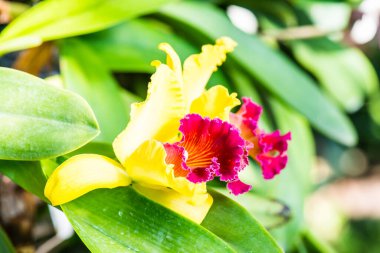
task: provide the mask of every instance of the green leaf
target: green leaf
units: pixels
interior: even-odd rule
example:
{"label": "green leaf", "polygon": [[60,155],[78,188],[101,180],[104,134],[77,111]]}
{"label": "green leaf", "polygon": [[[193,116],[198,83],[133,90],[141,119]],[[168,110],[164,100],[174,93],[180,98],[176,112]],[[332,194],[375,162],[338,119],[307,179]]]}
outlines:
{"label": "green leaf", "polygon": [[110,190],[98,189],[70,203],[62,205],[62,209],[68,217],[80,237],[92,252],[102,252],[106,251],[119,252],[130,252],[134,251],[151,252],[192,252],[199,250],[206,252],[282,252],[268,232],[241,207],[231,200],[215,191],[210,191],[214,199],[213,205],[205,220],[201,224],[204,228],[147,199],[139,194],[131,187],[123,187]]}
{"label": "green leaf", "polygon": [[154,0],[156,1],[144,0],[135,1],[129,0],[83,0],[79,1],[73,0],[47,0],[38,4],[21,15],[5,28],[0,37],[0,54],[39,45],[44,41],[52,40],[85,34],[101,30],[116,24],[126,19],[153,12],[163,5],[169,2],[173,2],[173,0]]}
{"label": "green leaf", "polygon": [[158,45],[163,42],[170,43],[174,48],[182,59],[198,51],[197,49],[186,41],[176,36],[161,23],[157,21],[146,19],[136,19],[125,22],[106,30],[85,36],[82,41],[87,43],[87,46],[91,48],[98,56],[102,61],[104,66],[114,71],[125,72],[137,72],[150,73],[154,72],[154,68],[149,64],[154,60],[165,61],[165,55],[162,51],[158,49]]}
{"label": "green leaf", "polygon": [[71,202],[61,206],[66,215],[69,219],[77,233],[89,249],[93,252],[192,252],[198,251],[203,252],[235,252],[228,244],[202,227],[186,219],[147,199],[134,191],[132,187],[123,187],[112,189],[99,189],[91,192]]}
{"label": "green leaf", "polygon": [[0,252],[5,253],[16,253],[16,251],[13,246],[5,232],[0,225]]}
{"label": "green leaf", "polygon": [[0,133],[0,159],[9,160],[38,160],[61,155],[72,151],[87,143],[99,133],[97,122],[91,109],[85,100],[73,93],[62,89],[56,88],[48,84],[43,80],[28,74],[15,70],[4,68],[0,68]]}
{"label": "green leaf", "polygon": [[109,143],[94,142],[90,142],[84,146],[70,153],[65,155],[65,157],[71,157],[75,155],[82,154],[97,154],[105,156],[110,158],[114,158],[116,157],[114,153],[112,145]]}
{"label": "green leaf", "polygon": [[221,188],[215,188],[214,189],[235,201],[241,205],[254,217],[259,220],[262,225],[268,229],[272,229],[282,225],[290,219],[291,213],[290,209],[286,205],[279,201],[272,198],[267,198],[259,195],[254,191],[249,192],[241,195],[235,196],[229,193],[229,191],[225,187]]}
{"label": "green leaf", "polygon": [[15,183],[22,187],[24,189],[34,194],[43,200],[49,203],[49,201],[45,198],[44,193],[44,188],[46,183],[46,179],[44,174],[41,168],[40,162],[22,161],[14,161],[0,160],[0,172],[9,178]]}
{"label": "green leaf", "polygon": [[231,57],[265,88],[274,95],[282,100],[304,115],[316,129],[327,136],[337,141],[347,145],[351,145],[355,144],[357,140],[357,136],[349,119],[329,100],[321,93],[312,79],[310,78],[299,68],[284,55],[280,52],[270,48],[261,42],[257,37],[246,34],[237,29],[222,12],[210,4],[197,2],[180,2],[182,3],[168,5],[162,8],[160,12],[164,18],[168,19],[171,24],[181,27],[181,30],[188,30],[214,40],[222,36],[229,36],[238,42],[239,45]]}
{"label": "green leaf", "polygon": [[93,51],[84,43],[79,39],[71,39],[61,40],[60,47],[60,64],[65,87],[77,93],[86,99],[93,109],[100,126],[101,133],[96,140],[101,141],[112,142],[117,135],[125,128],[128,122],[129,108],[125,106],[124,100],[122,96],[121,89],[109,71],[103,66],[103,62],[97,57],[97,53]]}
{"label": "green leaf", "polygon": [[300,240],[307,252],[316,253],[337,253],[331,246],[322,241],[316,237],[310,232],[304,232],[301,236]]}
{"label": "green leaf", "polygon": [[261,224],[256,221],[245,209],[224,195],[213,190],[208,190],[213,197],[214,201],[212,206],[204,221],[202,223],[203,226],[227,242],[238,252],[244,253],[249,252],[272,253],[276,252],[278,253],[282,251],[272,237]]}
{"label": "green leaf", "polygon": [[378,84],[376,73],[369,61],[362,52],[357,49],[345,47],[326,38],[317,38],[317,39],[297,41],[289,43],[297,60],[316,77],[331,96],[344,108],[350,112],[356,111],[364,104],[364,94],[372,94],[377,90]]}
{"label": "green leaf", "polygon": [[[170,43],[183,61],[189,56],[201,50],[175,34],[164,24],[156,20],[145,19],[137,19],[124,22],[116,26],[100,32],[81,37],[81,41],[94,51],[101,61],[103,66],[110,70],[120,72],[132,72],[153,73],[155,69],[150,63],[154,60],[166,61],[166,57],[165,53],[158,49],[158,45],[163,42]],[[228,83],[221,70],[213,73],[208,83],[208,88],[218,83],[228,87]],[[137,82],[132,85],[139,85]]]}

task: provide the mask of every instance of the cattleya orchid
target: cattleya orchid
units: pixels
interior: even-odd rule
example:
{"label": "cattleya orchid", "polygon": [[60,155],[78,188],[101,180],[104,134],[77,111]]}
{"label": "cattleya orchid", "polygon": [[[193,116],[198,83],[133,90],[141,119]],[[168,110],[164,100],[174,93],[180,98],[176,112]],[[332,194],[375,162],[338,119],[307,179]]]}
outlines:
{"label": "cattleya orchid", "polygon": [[218,177],[220,181],[225,181],[230,192],[235,195],[241,194],[250,190],[251,186],[240,181],[239,174],[248,164],[249,155],[261,165],[264,178],[270,179],[284,168],[287,162],[287,142],[290,138],[290,133],[281,136],[279,131],[268,134],[258,127],[258,122],[262,108],[247,98],[243,98],[243,104],[237,113],[231,113],[231,109],[241,103],[236,93],[229,94],[228,90],[220,84],[205,91],[206,84],[211,75],[226,60],[226,54],[232,51],[237,44],[231,39],[224,37],[217,40],[215,45],[204,45],[200,54],[193,55],[186,59],[182,68],[180,59],[171,46],[164,42],[158,47],[167,54],[166,64],[156,61],[152,63],[156,68],[148,88],[146,101],[132,104],[130,121],[126,128],[113,142],[114,151],[119,162],[100,155],[90,154],[81,154],[68,159],[55,170],[48,180],[44,193],[54,205],[60,205],[75,199],[92,190],[99,188],[111,188],[130,185],[137,191],[156,202],[198,223],[202,222],[213,202],[211,195],[207,193],[206,182]]}

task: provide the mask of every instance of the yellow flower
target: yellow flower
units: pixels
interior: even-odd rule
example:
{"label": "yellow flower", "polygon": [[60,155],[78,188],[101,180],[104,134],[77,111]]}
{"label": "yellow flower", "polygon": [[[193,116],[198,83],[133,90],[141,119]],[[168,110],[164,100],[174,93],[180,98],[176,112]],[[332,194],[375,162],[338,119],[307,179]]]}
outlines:
{"label": "yellow flower", "polygon": [[[236,180],[238,169],[232,175],[215,170],[224,160],[226,164],[233,159],[238,160],[239,169],[242,153],[241,149],[236,149],[226,157],[214,153],[225,147],[219,146],[210,146],[210,139],[204,137],[212,134],[225,140],[240,138],[238,132],[228,124],[230,109],[241,103],[234,93],[230,95],[225,87],[217,85],[205,92],[206,84],[211,75],[226,60],[226,53],[231,52],[237,44],[229,38],[224,37],[217,40],[215,45],[204,45],[200,54],[193,55],[186,59],[182,68],[180,59],[170,45],[165,43],[160,44],[159,48],[168,54],[166,65],[156,60],[152,64],[157,68],[149,83],[147,99],[143,102],[132,104],[131,119],[126,128],[114,141],[113,148],[119,163],[109,158],[100,155],[88,154],[77,155],[67,160],[58,167],[49,178],[45,188],[45,194],[53,205],[61,205],[77,198],[97,188],[111,188],[131,185],[137,191],[156,202],[198,223],[202,222],[212,204],[212,197],[207,193],[206,182],[219,174],[227,180]],[[181,142],[180,127],[183,135],[185,131],[198,133],[185,127],[186,122],[191,125],[196,123],[207,129],[203,139],[187,137],[186,141]],[[235,144],[242,146],[240,139]],[[198,168],[207,168],[202,171]],[[202,149],[203,153],[198,151]]]}

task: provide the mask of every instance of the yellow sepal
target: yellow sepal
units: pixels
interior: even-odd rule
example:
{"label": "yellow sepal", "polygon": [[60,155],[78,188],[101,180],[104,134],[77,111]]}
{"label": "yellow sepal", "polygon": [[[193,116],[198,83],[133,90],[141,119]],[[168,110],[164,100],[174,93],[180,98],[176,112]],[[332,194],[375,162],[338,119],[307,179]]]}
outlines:
{"label": "yellow sepal", "polygon": [[128,174],[133,180],[135,182],[137,182],[151,188],[164,187],[169,187],[169,180],[168,180],[172,170],[173,165],[168,165],[165,163],[166,153],[162,143],[155,140],[148,140],[139,146],[133,154],[126,159],[124,166]]}
{"label": "yellow sepal", "polygon": [[155,189],[148,188],[134,183],[133,187],[141,194],[150,199],[183,216],[199,224],[201,223],[207,214],[213,202],[212,196],[206,193],[204,200],[202,203],[193,204],[192,199],[173,190],[168,188],[159,190]]}
{"label": "yellow sepal", "polygon": [[51,176],[48,179],[44,193],[54,206],[63,204],[75,199],[95,189],[102,188],[113,188],[121,186],[126,186],[131,183],[131,179],[120,164],[109,158],[100,155],[90,154],[82,154],[73,157],[67,160],[55,169]]}
{"label": "yellow sepal", "polygon": [[224,62],[226,58],[226,54],[232,51],[237,44],[231,39],[227,37],[222,37],[216,41],[216,45],[203,45],[201,54],[196,54],[189,57],[185,60],[183,69],[184,92],[185,100],[187,106],[190,106],[191,102],[202,94],[209,79],[212,73],[216,71],[218,66],[219,66]]}
{"label": "yellow sepal", "polygon": [[155,73],[152,77],[148,89],[147,99],[144,102],[132,104],[131,119],[125,130],[115,139],[113,146],[116,156],[123,165],[126,159],[146,140],[155,139],[162,142],[166,142],[172,140],[178,135],[178,131],[180,120],[185,114],[185,106],[183,96],[183,89],[175,73],[166,64],[159,64]]}
{"label": "yellow sepal", "polygon": [[202,93],[203,94],[192,102],[190,109],[190,113],[195,113],[199,114],[204,117],[208,117],[212,119],[215,118],[219,118],[225,121],[229,121],[229,114],[232,108],[236,106],[241,104],[239,99],[236,98],[237,94],[235,93],[229,94],[227,89],[221,85],[217,85]]}

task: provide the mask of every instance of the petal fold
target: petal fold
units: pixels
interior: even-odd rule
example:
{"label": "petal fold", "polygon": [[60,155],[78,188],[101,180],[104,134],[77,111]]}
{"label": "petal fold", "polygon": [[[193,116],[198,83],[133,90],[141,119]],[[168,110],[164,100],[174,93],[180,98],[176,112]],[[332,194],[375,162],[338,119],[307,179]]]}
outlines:
{"label": "petal fold", "polygon": [[164,147],[167,155],[165,159],[166,164],[171,164],[173,165],[174,175],[177,177],[185,177],[189,174],[189,169],[187,165],[186,166],[186,161],[188,156],[187,151],[182,147],[175,144],[164,143]]}
{"label": "petal fold", "polygon": [[199,54],[192,55],[185,60],[183,73],[184,89],[185,98],[187,106],[190,106],[191,102],[202,94],[209,79],[212,73],[216,71],[218,66],[220,66],[226,59],[226,54],[233,51],[237,43],[231,39],[227,37],[222,37],[216,41],[216,45],[204,45],[202,48],[202,52]]}
{"label": "petal fold", "polygon": [[126,186],[131,183],[131,179],[120,164],[109,158],[100,155],[86,154],[82,154],[70,158],[60,165],[55,170],[49,178],[45,187],[45,195],[51,202],[54,206],[63,204],[73,200],[95,189],[102,188],[113,188],[121,186]]}
{"label": "petal fold", "polygon": [[202,93],[203,94],[192,102],[190,109],[190,113],[200,114],[203,117],[208,117],[212,119],[219,118],[225,121],[229,121],[229,116],[231,109],[240,104],[240,100],[236,98],[238,94],[234,93],[230,94],[225,86],[217,85]]}
{"label": "petal fold", "polygon": [[146,140],[155,139],[162,142],[166,142],[176,138],[178,135],[179,120],[185,115],[185,107],[182,86],[175,73],[166,64],[159,64],[155,73],[152,77],[149,85],[147,98],[144,102],[132,104],[131,119],[125,130],[116,138],[113,144],[114,150],[119,161],[124,165],[126,159]]}

